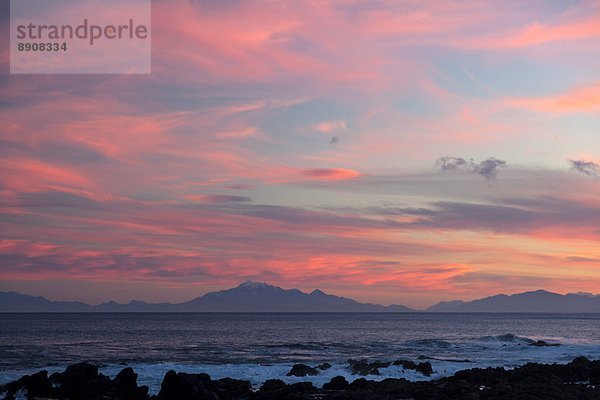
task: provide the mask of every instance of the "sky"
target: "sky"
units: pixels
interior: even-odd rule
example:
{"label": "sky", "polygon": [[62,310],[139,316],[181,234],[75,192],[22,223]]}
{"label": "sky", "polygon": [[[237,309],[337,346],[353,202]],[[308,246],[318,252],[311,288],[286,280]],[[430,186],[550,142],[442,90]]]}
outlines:
{"label": "sky", "polygon": [[364,301],[422,307],[440,301],[544,289],[560,293],[600,291],[600,1],[300,1],[296,2],[153,0],[152,13],[152,74],[148,75],[10,75],[8,57],[8,10],[3,1],[1,21],[0,128],[0,290],[12,290],[62,300],[81,300],[94,303],[110,300],[183,301],[248,280],[262,281],[288,288],[315,289]]}

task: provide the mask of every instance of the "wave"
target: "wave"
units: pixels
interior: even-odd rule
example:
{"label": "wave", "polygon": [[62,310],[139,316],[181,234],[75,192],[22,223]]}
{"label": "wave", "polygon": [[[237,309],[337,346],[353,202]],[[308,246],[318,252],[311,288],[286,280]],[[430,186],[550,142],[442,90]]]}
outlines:
{"label": "wave", "polygon": [[479,337],[478,340],[486,342],[496,342],[509,343],[526,344],[530,344],[535,342],[535,340],[527,337],[518,336],[514,334],[510,333],[494,336],[487,336]]}
{"label": "wave", "polygon": [[420,339],[418,340],[411,340],[406,342],[406,344],[416,346],[424,347],[443,348],[448,348],[452,346],[452,343],[449,342],[445,340],[437,339]]}
{"label": "wave", "polygon": [[314,343],[282,343],[278,344],[268,344],[263,347],[270,348],[282,348],[286,349],[307,350],[320,350],[327,349],[326,345]]}

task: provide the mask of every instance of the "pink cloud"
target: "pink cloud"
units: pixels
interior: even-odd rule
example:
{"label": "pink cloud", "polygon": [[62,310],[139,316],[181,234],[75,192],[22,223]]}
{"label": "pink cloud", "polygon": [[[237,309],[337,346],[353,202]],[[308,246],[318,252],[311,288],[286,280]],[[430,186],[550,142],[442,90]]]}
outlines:
{"label": "pink cloud", "polygon": [[191,195],[185,196],[186,200],[202,202],[203,203],[239,203],[248,202],[251,200],[249,197],[232,195],[224,195],[215,194],[211,195]]}
{"label": "pink cloud", "polygon": [[[562,45],[577,52],[598,38],[598,12],[577,4],[557,17],[542,19],[541,6],[521,7],[511,3],[432,1],[362,5],[327,2],[305,3],[209,3],[169,0],[154,3],[154,74],[148,77],[8,77],[0,92],[7,106],[0,108],[3,123],[0,192],[1,229],[7,240],[0,244],[0,255],[11,261],[0,273],[1,278],[43,279],[140,280],[197,292],[200,285],[232,285],[244,277],[262,278],[289,286],[319,287],[323,283],[342,292],[366,285],[365,297],[395,299],[399,291],[483,294],[497,289],[499,279],[521,288],[542,282],[557,288],[598,287],[594,261],[598,255],[598,189],[594,180],[583,177],[560,179],[549,173],[534,181],[517,174],[508,180],[526,182],[519,186],[474,187],[474,181],[442,178],[428,170],[443,149],[477,151],[521,148],[521,136],[528,122],[509,123],[498,116],[503,110],[524,109],[548,115],[600,111],[599,83],[595,82],[547,97],[502,98],[465,69],[467,80],[486,95],[479,97],[452,90],[444,71],[447,52],[461,62],[465,49],[484,64],[497,62],[497,54],[536,58],[540,45]],[[317,143],[313,136],[298,134],[305,127],[327,134],[346,131],[340,146]],[[436,115],[415,113],[397,104],[402,100],[422,100]],[[348,208],[325,209],[311,190],[327,189],[322,202],[348,202]],[[572,279],[559,274],[567,256],[577,268]],[[383,207],[381,203],[407,202],[404,212]],[[327,105],[313,114],[314,104],[329,104],[345,113],[329,112]],[[363,200],[372,202],[371,210],[351,208]],[[554,254],[569,254],[543,262],[535,256]],[[524,203],[506,204],[516,192]],[[312,208],[290,207],[297,202],[312,204]],[[416,177],[408,173],[411,168],[423,168]],[[572,60],[550,59],[568,66]],[[524,242],[532,255],[518,247]],[[330,191],[341,191],[334,201]],[[394,175],[376,176],[382,170]]]}
{"label": "pink cloud", "polygon": [[313,126],[313,130],[324,133],[329,134],[342,130],[347,130],[347,122],[342,120],[338,120],[336,121],[327,121],[319,123]]}
{"label": "pink cloud", "polygon": [[481,37],[473,38],[463,38],[463,43],[470,47],[475,47],[483,49],[514,49],[540,45],[555,42],[572,42],[576,41],[596,39],[600,37],[600,13],[585,16],[573,21],[564,21],[553,24],[545,24],[538,22],[534,22],[522,27],[506,33],[502,35],[485,35]]}
{"label": "pink cloud", "polygon": [[555,114],[559,114],[577,112],[600,112],[600,83],[596,82],[588,85],[576,87],[564,93],[546,97],[518,98],[510,99],[506,101],[508,106],[525,109],[538,112]]}
{"label": "pink cloud", "polygon": [[62,191],[70,193],[88,195],[93,197],[100,192],[98,184],[75,168],[62,167],[46,163],[33,159],[4,158],[0,160],[0,168],[3,172],[0,181],[6,190],[16,192],[23,192]]}

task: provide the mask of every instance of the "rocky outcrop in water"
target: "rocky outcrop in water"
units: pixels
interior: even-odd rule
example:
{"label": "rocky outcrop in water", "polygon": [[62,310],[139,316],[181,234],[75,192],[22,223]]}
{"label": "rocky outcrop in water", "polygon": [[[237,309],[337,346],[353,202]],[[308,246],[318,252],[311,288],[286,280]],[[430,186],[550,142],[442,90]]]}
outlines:
{"label": "rocky outcrop in water", "polygon": [[529,344],[530,346],[541,347],[556,347],[561,345],[558,343],[549,343],[542,340],[538,340],[534,342]]}
{"label": "rocky outcrop in water", "polygon": [[319,370],[316,368],[314,368],[304,364],[294,364],[291,370],[287,374],[287,376],[305,377],[306,376],[315,376],[319,374]]}
{"label": "rocky outcrop in water", "polygon": [[380,375],[379,368],[386,368],[390,366],[392,362],[384,362],[378,361],[370,362],[366,360],[355,360],[351,359],[348,360],[350,372],[354,375],[366,376],[369,375]]}
{"label": "rocky outcrop in water", "polygon": [[403,367],[401,368],[407,369],[414,370],[421,373],[426,376],[430,376],[433,372],[432,366],[430,362],[417,363],[407,360],[396,360],[392,365],[397,365]]}
{"label": "rocky outcrop in water", "polygon": [[[332,379],[320,389],[309,382],[289,384],[277,379],[268,380],[254,392],[249,381],[228,378],[213,380],[206,374],[189,374],[170,371],[165,375],[159,394],[149,397],[147,386],[137,386],[137,374],[130,368],[125,368],[113,379],[100,374],[96,366],[84,363],[70,366],[62,373],[51,374],[50,378],[45,370],[0,387],[0,395],[6,400],[14,400],[17,396],[33,400],[249,400],[377,400],[406,399],[449,400],[453,399],[502,400],[517,399],[600,400],[600,361],[593,361],[580,357],[565,365],[530,363],[511,371],[500,368],[471,369],[457,372],[454,376],[433,381],[411,382],[405,379],[388,379],[378,382],[360,378],[349,383],[344,377],[339,376]],[[379,367],[377,363],[366,363],[364,371]],[[412,365],[404,360],[397,360],[405,369]],[[353,364],[363,369],[364,363]]]}
{"label": "rocky outcrop in water", "polygon": [[417,363],[407,360],[397,360],[393,362],[384,362],[378,361],[370,362],[366,360],[353,360],[348,360],[350,370],[352,374],[361,376],[376,375],[376,376],[380,375],[379,368],[386,368],[392,365],[396,366],[400,366],[404,369],[414,370],[426,376],[430,376],[434,372],[430,362]]}
{"label": "rocky outcrop in water", "polygon": [[311,367],[307,365],[303,364],[294,364],[292,368],[286,375],[289,376],[303,377],[308,376],[314,376],[318,375],[322,371],[329,370],[332,366],[331,364],[325,362],[315,367]]}

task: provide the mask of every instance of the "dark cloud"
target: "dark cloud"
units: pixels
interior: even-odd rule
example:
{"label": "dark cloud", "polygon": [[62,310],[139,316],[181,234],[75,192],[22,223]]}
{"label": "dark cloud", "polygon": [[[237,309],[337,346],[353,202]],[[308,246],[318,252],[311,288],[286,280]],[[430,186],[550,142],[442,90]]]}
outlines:
{"label": "dark cloud", "polygon": [[33,156],[38,159],[52,163],[59,164],[63,164],[67,163],[79,166],[86,164],[96,163],[109,161],[109,159],[99,152],[88,146],[73,142],[60,140],[52,141],[43,141],[35,145],[30,145],[9,140],[0,140],[0,156],[5,157],[29,157]]}
{"label": "dark cloud", "polygon": [[80,196],[75,194],[58,191],[48,191],[46,192],[37,192],[19,193],[12,198],[8,199],[0,200],[0,204],[9,207],[16,207],[40,209],[46,209],[61,208],[69,210],[70,213],[76,214],[80,211],[101,210],[108,210],[112,207],[118,206],[121,204],[115,201],[110,205],[107,203],[96,201],[87,197]]}
{"label": "dark cloud", "polygon": [[330,144],[338,144],[340,140],[341,139],[337,136],[333,136],[330,141]]}
{"label": "dark cloud", "polygon": [[[358,224],[358,216],[362,216],[362,224],[366,227],[366,221],[379,223],[379,229],[398,229],[411,230],[415,229],[488,231],[519,234],[544,230],[560,236],[568,236],[577,235],[593,237],[600,235],[600,207],[592,203],[581,202],[576,199],[542,196],[533,198],[504,198],[477,202],[441,201],[430,203],[429,207],[416,208],[388,206],[357,208],[338,208],[337,211],[345,214],[347,219],[352,214],[355,219],[353,224]],[[400,221],[393,216],[409,216],[411,221]],[[366,218],[370,215],[392,217],[385,220],[377,218]]]}
{"label": "dark cloud", "polygon": [[362,217],[360,214],[348,215],[341,215],[335,212],[322,212],[296,207],[265,205],[257,205],[255,206],[238,208],[236,211],[240,214],[298,225],[311,226],[320,230],[325,228],[334,230],[341,229],[349,229],[353,228],[358,229],[378,229],[401,228],[405,226],[401,223],[391,220],[386,220],[367,218]]}
{"label": "dark cloud", "polygon": [[499,169],[507,167],[508,165],[506,161],[500,160],[493,158],[489,158],[478,163],[472,159],[468,160],[458,157],[451,157],[448,156],[444,157],[440,157],[435,163],[440,167],[442,171],[450,171],[464,168],[483,177],[488,180],[492,180],[496,178]]}
{"label": "dark cloud", "polygon": [[405,215],[426,216],[430,216],[435,214],[436,212],[430,209],[426,208],[421,208],[407,207],[403,208],[385,207],[373,207],[369,208],[369,213],[381,215]]}
{"label": "dark cloud", "polygon": [[575,256],[570,256],[565,258],[565,260],[570,262],[585,263],[596,263],[600,264],[600,258],[594,258]]}
{"label": "dark cloud", "polygon": [[401,207],[391,206],[375,206],[371,207],[365,207],[361,208],[353,207],[321,207],[324,211],[361,215],[393,216],[405,215],[424,216],[428,216],[436,214],[436,211],[428,208]]}
{"label": "dark cloud", "polygon": [[504,168],[508,166],[506,161],[490,158],[485,160],[474,166],[474,172],[482,176],[487,179],[495,179],[497,172],[500,168]]}
{"label": "dark cloud", "polygon": [[235,185],[230,185],[225,187],[229,189],[240,190],[250,190],[255,188],[255,186],[254,185],[246,184],[233,184]]}
{"label": "dark cloud", "polygon": [[600,235],[600,207],[596,205],[578,201],[574,199],[554,197],[541,197],[533,199],[500,199],[493,203],[439,202],[434,203],[432,209],[435,213],[430,216],[421,218],[410,225],[417,227],[427,227],[436,229],[469,230],[487,230],[496,232],[521,233],[544,230],[562,236],[569,236],[577,234],[584,236],[595,236]]}
{"label": "dark cloud", "polygon": [[571,168],[576,171],[589,176],[597,178],[600,177],[600,164],[594,162],[581,160],[568,160],[571,165]]}
{"label": "dark cloud", "polygon": [[472,164],[472,162],[468,162],[462,158],[454,157],[441,157],[436,161],[436,165],[439,165],[443,171],[449,171],[457,169],[461,167],[466,166]]}
{"label": "dark cloud", "polygon": [[46,161],[57,163],[68,163],[76,165],[82,165],[92,163],[107,162],[109,159],[105,156],[91,147],[79,143],[64,141],[45,141],[40,144],[37,150],[32,152],[35,156]]}
{"label": "dark cloud", "polygon": [[420,219],[412,224],[413,226],[430,227],[435,229],[470,230],[489,230],[497,232],[518,232],[523,231],[525,227],[534,225],[536,217],[536,211],[528,210],[519,207],[500,204],[486,204],[454,202],[435,202],[432,211],[432,216]]}

